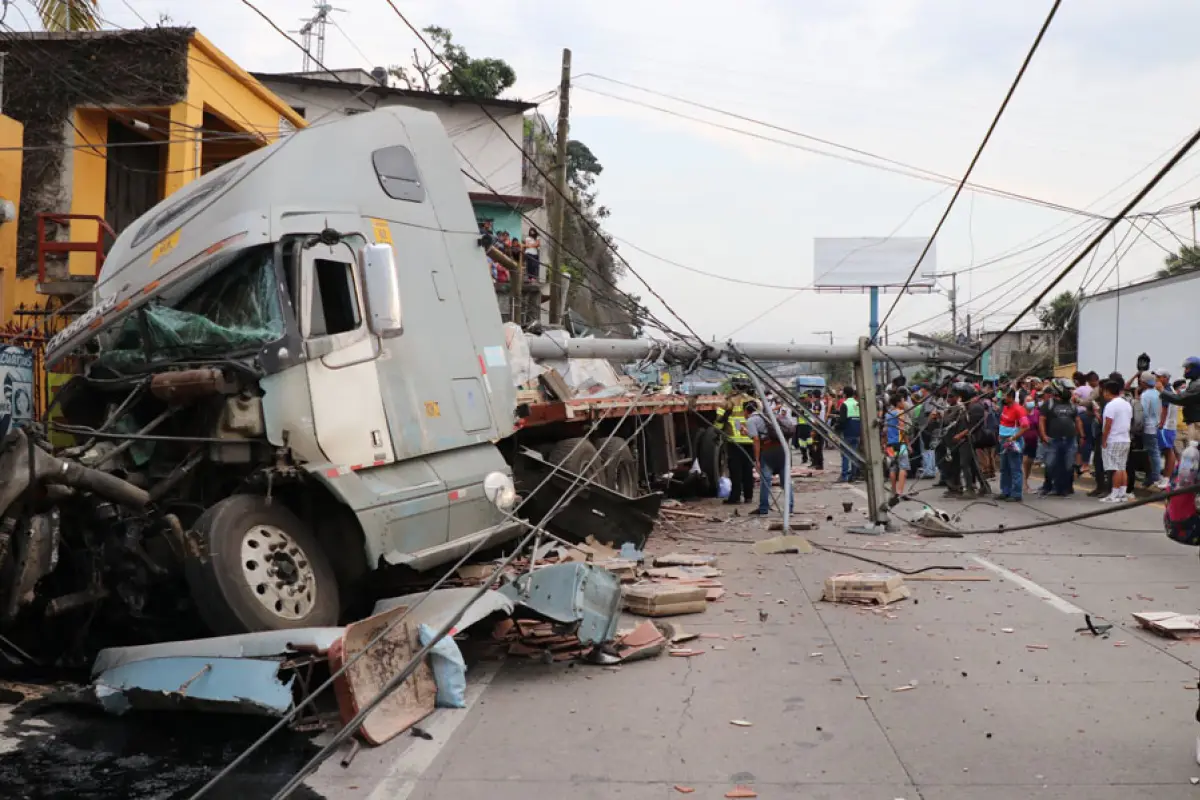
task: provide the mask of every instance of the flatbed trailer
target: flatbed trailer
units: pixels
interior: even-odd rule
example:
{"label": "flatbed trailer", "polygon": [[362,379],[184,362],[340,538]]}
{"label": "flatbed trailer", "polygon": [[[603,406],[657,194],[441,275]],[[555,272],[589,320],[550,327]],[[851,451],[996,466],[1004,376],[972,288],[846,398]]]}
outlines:
{"label": "flatbed trailer", "polygon": [[[726,399],[717,395],[695,396],[668,394],[573,398],[565,401],[543,400],[518,407],[518,425],[511,444],[536,450],[554,464],[586,434],[596,448],[607,450],[609,455],[619,452],[625,443],[634,457],[632,474],[619,468],[607,470],[608,488],[632,496],[638,489],[657,490],[670,483],[669,475],[680,479],[688,473],[694,460],[699,458],[702,476],[699,491],[710,496],[716,493],[718,478],[726,472],[721,436],[712,426]],[[586,459],[572,457],[567,467],[584,463]]]}

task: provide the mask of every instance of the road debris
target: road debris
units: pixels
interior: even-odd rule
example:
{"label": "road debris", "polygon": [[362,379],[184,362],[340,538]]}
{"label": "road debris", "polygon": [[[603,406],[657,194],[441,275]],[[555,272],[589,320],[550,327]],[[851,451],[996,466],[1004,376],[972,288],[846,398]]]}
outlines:
{"label": "road debris", "polygon": [[807,554],[813,552],[813,548],[810,542],[803,537],[787,535],[789,536],[780,536],[758,541],[753,546],[753,552],[760,555],[787,554]]}
{"label": "road debris", "polygon": [[640,583],[626,588],[624,592],[624,604],[626,611],[643,616],[657,617],[706,612],[708,603],[708,590],[703,587],[687,585],[669,585],[653,583]]}
{"label": "road debris", "polygon": [[739,720],[731,720],[730,724],[740,727],[750,727],[754,724],[752,722],[738,719]]}
{"label": "road debris", "polygon": [[655,557],[653,563],[655,567],[715,567],[718,563],[716,555],[673,553]]}
{"label": "road debris", "polygon": [[1010,634],[1015,632],[1015,629],[1010,627],[1005,627],[1000,629],[1003,633]]}
{"label": "road debris", "polygon": [[695,792],[695,788],[680,785],[676,785],[672,788],[677,792],[681,794],[690,794]]}
{"label": "road debris", "polygon": [[899,575],[880,573],[845,573],[832,576],[825,581],[823,599],[829,602],[855,604],[874,604],[883,606],[911,597],[911,592],[904,584],[904,578]]}
{"label": "road debris", "polygon": [[1174,612],[1167,612],[1140,612],[1132,614],[1133,618],[1143,627],[1161,636],[1178,639],[1191,639],[1200,637],[1200,615],[1185,615]]}
{"label": "road debris", "polygon": [[737,786],[725,794],[725,798],[735,798],[739,799],[746,798],[757,798],[758,796],[757,792],[750,788],[745,786]]}

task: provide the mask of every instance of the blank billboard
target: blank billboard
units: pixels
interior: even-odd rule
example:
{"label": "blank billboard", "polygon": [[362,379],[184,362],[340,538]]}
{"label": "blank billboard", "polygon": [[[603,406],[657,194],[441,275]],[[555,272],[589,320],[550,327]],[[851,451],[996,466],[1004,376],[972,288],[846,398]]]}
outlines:
{"label": "blank billboard", "polygon": [[[814,243],[814,286],[818,288],[855,288],[864,287],[899,288],[903,285],[930,239],[922,237],[815,238]],[[934,280],[928,276],[936,273],[936,247],[931,245],[910,285],[914,289],[927,289],[933,286]]]}

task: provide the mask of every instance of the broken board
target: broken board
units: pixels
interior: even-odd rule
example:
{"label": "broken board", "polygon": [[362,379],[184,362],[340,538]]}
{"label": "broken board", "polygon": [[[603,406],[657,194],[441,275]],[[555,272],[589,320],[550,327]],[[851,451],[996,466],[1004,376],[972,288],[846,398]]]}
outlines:
{"label": "broken board", "polygon": [[899,575],[883,573],[850,573],[830,577],[825,580],[823,599],[830,602],[847,603],[870,603],[885,605],[910,597],[912,592],[904,585],[904,579]]}
{"label": "broken board", "polygon": [[629,612],[640,615],[654,617],[694,613],[704,613],[707,609],[707,588],[688,585],[658,584],[638,584],[624,589],[624,606]]}
{"label": "broken board", "polygon": [[1173,612],[1141,612],[1132,614],[1133,618],[1142,626],[1160,635],[1180,639],[1189,639],[1200,638],[1200,615],[1186,615]]}
{"label": "broken board", "polygon": [[[340,713],[344,724],[349,722],[363,707],[377,696],[392,677],[400,672],[420,647],[415,626],[402,623],[391,630],[362,657],[353,663],[334,683]],[[433,712],[435,707],[436,686],[428,658],[422,659],[416,670],[362,722],[359,732],[363,739],[371,745],[380,745],[395,737]],[[359,653],[382,631],[407,611],[408,606],[401,606],[346,626],[344,637],[329,649],[329,668],[335,673]]]}
{"label": "broken board", "polygon": [[715,567],[717,563],[717,557],[713,555],[673,553],[654,557],[654,567]]}

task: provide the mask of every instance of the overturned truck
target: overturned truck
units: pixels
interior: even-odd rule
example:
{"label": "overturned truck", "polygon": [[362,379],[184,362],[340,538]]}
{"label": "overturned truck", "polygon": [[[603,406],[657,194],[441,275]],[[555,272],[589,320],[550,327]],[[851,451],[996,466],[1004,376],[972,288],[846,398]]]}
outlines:
{"label": "overturned truck", "polygon": [[515,502],[511,470],[494,442],[512,434],[515,401],[503,347],[504,338],[473,215],[452,148],[436,115],[399,107],[315,127],[218,169],[158,205],[121,234],[104,264],[89,311],[48,343],[47,364],[75,358],[81,369],[56,397],[63,419],[56,429],[73,436],[77,446],[53,453],[43,430],[11,433],[1,454],[0,630],[26,642],[82,640],[104,628],[104,642],[180,635],[190,617],[214,633],[331,625],[354,603],[368,571],[381,565],[428,567],[451,559],[482,538],[502,542],[521,527],[503,512]]}
{"label": "overturned truck", "polygon": [[[11,432],[0,445],[0,662],[10,649],[57,661],[78,662],[100,647],[203,635],[334,625],[369,609],[373,583],[393,571],[417,573],[514,538],[524,526],[512,513],[519,489],[539,483],[548,466],[577,467],[582,422],[595,408],[547,418],[563,405],[518,404],[505,337],[475,220],[452,147],[435,114],[391,107],[302,131],[200,178],[147,213],[119,236],[104,264],[88,311],[48,342],[47,365],[70,365],[75,376],[56,395],[54,420]],[[601,428],[618,468],[593,471],[595,504],[619,500],[637,490],[637,473],[662,473],[693,448],[692,417],[712,412],[692,400],[656,424],[666,449],[627,444],[616,420]],[[651,522],[658,509],[657,495],[633,501],[621,526]],[[621,417],[627,427],[656,407]],[[69,436],[70,446],[52,447],[51,436]]]}

